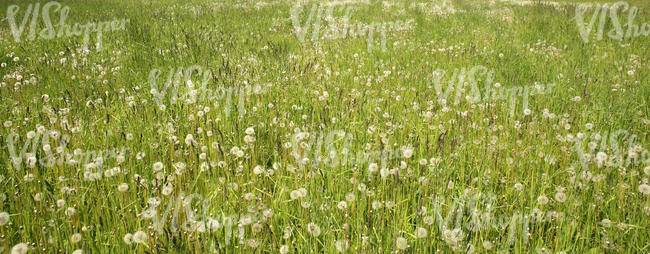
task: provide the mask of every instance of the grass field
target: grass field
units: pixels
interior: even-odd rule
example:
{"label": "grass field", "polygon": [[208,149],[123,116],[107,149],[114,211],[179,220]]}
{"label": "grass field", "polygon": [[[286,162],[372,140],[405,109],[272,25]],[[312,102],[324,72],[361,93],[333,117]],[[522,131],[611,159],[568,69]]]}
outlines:
{"label": "grass field", "polygon": [[497,0],[327,1],[96,0],[48,2],[25,0],[2,0],[0,6],[0,253],[403,253],[650,253],[650,53],[650,2]]}

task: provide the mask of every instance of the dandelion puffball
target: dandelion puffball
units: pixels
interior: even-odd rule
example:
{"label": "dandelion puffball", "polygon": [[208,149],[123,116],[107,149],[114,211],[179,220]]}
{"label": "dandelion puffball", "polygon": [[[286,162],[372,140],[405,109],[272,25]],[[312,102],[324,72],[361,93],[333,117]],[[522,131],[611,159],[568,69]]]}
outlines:
{"label": "dandelion puffball", "polygon": [[157,162],[153,164],[153,166],[154,172],[155,172],[159,171],[163,169],[163,165],[162,162]]}
{"label": "dandelion puffball", "polygon": [[29,247],[27,244],[23,243],[18,243],[20,244],[16,244],[11,250],[11,254],[24,254],[28,252]]}
{"label": "dandelion puffball", "polygon": [[644,184],[640,184],[638,188],[639,192],[643,193],[645,195],[650,195],[650,185]]}
{"label": "dandelion puffball", "polygon": [[413,153],[413,149],[409,147],[410,148],[406,148],[403,152],[403,154],[404,158],[408,158],[407,159],[412,157]]}
{"label": "dandelion puffball", "polygon": [[118,191],[121,192],[126,192],[128,189],[128,184],[124,183],[120,184],[118,187]]}
{"label": "dandelion puffball", "polygon": [[321,231],[320,227],[316,224],[312,222],[307,225],[307,230],[312,236],[316,237],[320,236],[321,232]]}
{"label": "dandelion puffball", "polygon": [[519,191],[523,190],[524,186],[520,183],[516,183],[514,186],[514,188],[518,191]]}
{"label": "dandelion puffball", "polygon": [[141,231],[138,231],[133,234],[133,242],[140,244],[144,243],[147,239],[147,236],[145,232]]}
{"label": "dandelion puffball", "polygon": [[539,204],[540,203],[542,205],[547,204],[549,200],[548,199],[546,196],[542,195],[543,196],[539,196],[537,200]]}
{"label": "dandelion puffball", "polygon": [[289,247],[286,245],[282,245],[279,250],[279,253],[282,254],[287,254],[289,251]]}
{"label": "dandelion puffball", "polygon": [[338,252],[342,252],[346,251],[349,247],[349,242],[346,240],[338,240],[335,242],[335,246]]}
{"label": "dandelion puffball", "polygon": [[418,227],[415,232],[415,235],[419,238],[423,238],[427,237],[428,233],[426,229],[421,227]]}
{"label": "dandelion puffball", "polygon": [[247,135],[254,135],[255,133],[254,128],[252,127],[250,127],[246,129],[245,132]]}
{"label": "dandelion puffball", "polygon": [[408,245],[408,243],[406,239],[402,237],[398,237],[396,240],[396,248],[399,250],[403,250],[407,249]]}
{"label": "dandelion puffball", "polygon": [[71,242],[74,243],[78,243],[82,238],[81,234],[77,233],[76,233],[71,236]]}
{"label": "dandelion puffball", "polygon": [[10,218],[8,213],[7,212],[3,212],[1,213],[0,214],[0,226],[4,226],[5,225],[9,222]]}

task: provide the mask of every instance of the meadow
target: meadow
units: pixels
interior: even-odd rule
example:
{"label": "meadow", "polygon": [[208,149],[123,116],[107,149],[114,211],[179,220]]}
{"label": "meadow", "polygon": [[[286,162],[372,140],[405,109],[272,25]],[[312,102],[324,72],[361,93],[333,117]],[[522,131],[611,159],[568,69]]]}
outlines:
{"label": "meadow", "polygon": [[304,1],[282,0],[61,0],[57,2],[26,0],[1,0],[0,9],[0,253],[562,253],[650,253],[650,40],[650,2],[644,0],[612,1],[544,0],[393,0]]}

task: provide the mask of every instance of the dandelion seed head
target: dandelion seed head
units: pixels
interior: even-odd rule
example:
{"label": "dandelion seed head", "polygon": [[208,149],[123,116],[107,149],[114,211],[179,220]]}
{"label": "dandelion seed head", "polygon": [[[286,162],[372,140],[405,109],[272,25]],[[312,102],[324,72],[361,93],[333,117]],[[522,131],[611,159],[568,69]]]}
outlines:
{"label": "dandelion seed head", "polygon": [[29,250],[29,246],[25,243],[19,243],[12,247],[11,252],[11,254],[25,254]]}
{"label": "dandelion seed head", "polygon": [[317,237],[320,236],[321,232],[321,231],[320,227],[316,224],[312,222],[307,225],[307,229],[308,233],[310,233],[313,237]]}
{"label": "dandelion seed head", "polygon": [[148,238],[146,233],[142,231],[138,231],[133,234],[133,242],[140,244],[141,244],[148,240],[146,239]]}
{"label": "dandelion seed head", "polygon": [[82,240],[82,235],[78,233],[76,233],[71,236],[71,242],[73,243],[77,243]]}
{"label": "dandelion seed head", "polygon": [[428,232],[425,228],[419,227],[418,227],[415,232],[416,237],[420,238],[424,238],[428,236]]}
{"label": "dandelion seed head", "polygon": [[5,225],[9,222],[10,218],[8,213],[6,212],[1,212],[0,215],[0,226],[4,226]]}
{"label": "dandelion seed head", "polygon": [[335,242],[335,247],[338,252],[342,252],[346,251],[349,247],[349,242],[346,240],[340,239]]}
{"label": "dandelion seed head", "polygon": [[519,183],[516,183],[514,186],[515,190],[519,191],[523,190],[524,187],[523,184]]}
{"label": "dandelion seed head", "polygon": [[153,164],[153,168],[154,172],[156,172],[162,170],[163,168],[164,167],[162,162],[157,162]]}
{"label": "dandelion seed head", "polygon": [[128,184],[124,183],[120,184],[118,187],[118,191],[121,192],[126,192],[128,189]]}
{"label": "dandelion seed head", "polygon": [[543,205],[547,204],[549,200],[545,195],[540,195],[542,196],[539,196],[537,200],[539,204]]}
{"label": "dandelion seed head", "polygon": [[398,250],[406,250],[408,247],[408,241],[404,238],[402,237],[398,237],[396,240],[395,245]]}
{"label": "dandelion seed head", "polygon": [[286,245],[282,245],[279,250],[280,254],[287,254],[289,251],[289,247]]}
{"label": "dandelion seed head", "polygon": [[650,195],[650,185],[646,184],[641,184],[640,186],[639,184],[638,191],[645,195]]}
{"label": "dandelion seed head", "polygon": [[131,245],[133,240],[133,235],[130,233],[128,233],[124,235],[123,240],[127,245]]}

